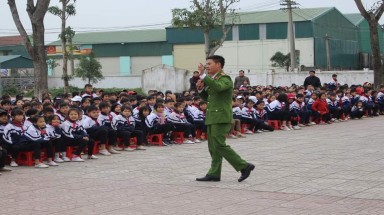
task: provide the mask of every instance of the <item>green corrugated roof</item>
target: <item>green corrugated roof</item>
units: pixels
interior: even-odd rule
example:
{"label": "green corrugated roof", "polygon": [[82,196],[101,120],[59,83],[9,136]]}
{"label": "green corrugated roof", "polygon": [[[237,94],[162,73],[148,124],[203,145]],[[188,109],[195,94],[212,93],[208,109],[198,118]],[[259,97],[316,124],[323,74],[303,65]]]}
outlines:
{"label": "green corrugated roof", "polygon": [[0,68],[12,69],[15,68],[33,68],[33,61],[29,58],[24,57],[20,55],[9,55],[5,56],[0,56]]}
{"label": "green corrugated roof", "polygon": [[[288,16],[287,11],[283,10],[272,10],[268,11],[261,11],[245,12],[239,13],[240,20],[235,23],[238,24],[253,24],[258,23],[262,24],[267,23],[275,23],[288,22]],[[293,9],[293,22],[306,21],[310,21],[314,19],[335,8],[331,7],[324,8],[311,8]]]}
{"label": "green corrugated roof", "polygon": [[364,18],[361,14],[357,13],[352,13],[354,14],[344,14],[345,17],[349,20],[356,26],[358,26],[364,19]]}
{"label": "green corrugated roof", "polygon": [[[73,43],[79,45],[84,44],[95,44],[118,43],[138,43],[155,42],[159,42],[166,41],[166,29],[151,29],[149,30],[143,30],[121,31],[100,32],[84,33],[80,33],[76,34],[73,40]],[[54,42],[47,45],[60,45],[61,43],[59,40]]]}

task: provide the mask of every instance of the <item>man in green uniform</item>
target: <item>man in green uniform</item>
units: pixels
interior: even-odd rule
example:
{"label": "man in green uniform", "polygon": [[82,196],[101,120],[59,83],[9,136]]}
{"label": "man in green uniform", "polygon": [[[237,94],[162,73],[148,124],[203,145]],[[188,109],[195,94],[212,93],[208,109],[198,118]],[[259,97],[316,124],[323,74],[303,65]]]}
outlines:
{"label": "man in green uniform", "polygon": [[211,167],[206,176],[195,179],[198,181],[220,181],[221,175],[222,159],[224,158],[233,166],[236,171],[241,171],[241,175],[238,181],[240,182],[248,178],[251,172],[255,167],[254,165],[243,160],[231,147],[226,144],[226,134],[228,134],[230,130],[233,117],[232,110],[232,99],[233,83],[230,77],[222,71],[225,61],[223,57],[215,55],[207,58],[205,71],[209,74],[205,74],[204,65],[200,64],[199,67],[200,79],[197,84],[197,88],[203,100],[207,101],[208,105],[207,107],[205,124],[207,125],[208,141],[208,146],[212,161],[211,162]]}

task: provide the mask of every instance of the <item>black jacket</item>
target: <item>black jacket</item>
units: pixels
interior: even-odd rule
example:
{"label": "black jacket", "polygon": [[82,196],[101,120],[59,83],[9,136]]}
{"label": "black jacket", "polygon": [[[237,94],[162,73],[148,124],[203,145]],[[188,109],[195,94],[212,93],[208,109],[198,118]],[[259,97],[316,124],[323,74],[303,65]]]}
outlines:
{"label": "black jacket", "polygon": [[304,85],[306,89],[308,85],[311,85],[315,87],[316,88],[317,88],[321,87],[321,83],[319,78],[315,76],[309,76],[305,79],[304,84]]}

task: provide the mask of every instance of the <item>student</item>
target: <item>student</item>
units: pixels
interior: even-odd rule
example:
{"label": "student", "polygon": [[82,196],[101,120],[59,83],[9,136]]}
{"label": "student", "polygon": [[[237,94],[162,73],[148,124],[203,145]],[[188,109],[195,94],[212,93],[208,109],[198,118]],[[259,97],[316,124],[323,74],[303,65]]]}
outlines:
{"label": "student", "polygon": [[131,137],[136,137],[137,141],[137,150],[146,150],[146,148],[142,146],[143,141],[146,136],[144,136],[144,132],[138,129],[136,129],[135,124],[135,120],[132,115],[132,111],[130,107],[124,105],[124,106],[121,107],[121,114],[118,115],[113,118],[112,123],[112,127],[117,133],[117,137],[122,138],[124,144],[126,148],[123,150],[134,151],[135,149],[129,147]]}
{"label": "student", "polygon": [[120,114],[121,112],[121,106],[123,105],[116,103],[115,103],[111,106],[111,110],[110,114],[114,117]]}
{"label": "student", "polygon": [[25,111],[25,118],[24,125],[27,129],[31,124],[32,126],[32,123],[31,118],[32,118],[37,115],[39,115],[39,111],[37,109],[33,108],[29,109],[26,113]]}
{"label": "student", "polygon": [[149,96],[145,99],[147,100],[147,106],[151,109],[149,110],[154,111],[154,105],[156,104],[156,100],[154,96]]}
{"label": "student", "polygon": [[318,114],[318,117],[320,117],[320,124],[323,125],[327,123],[330,124],[330,115],[327,101],[326,100],[326,94],[324,93],[320,93],[317,100],[313,103],[312,108],[313,111]]}
{"label": "student", "polygon": [[82,124],[87,133],[92,141],[100,141],[99,150],[99,154],[107,156],[111,155],[111,153],[106,149],[108,138],[108,128],[105,126],[100,126],[100,124],[98,120],[99,114],[99,108],[93,105],[89,107],[88,107],[86,113],[87,111],[87,114],[85,118],[82,122]]}
{"label": "student", "polygon": [[344,119],[347,120],[351,110],[351,106],[350,95],[348,92],[344,93],[343,90],[339,90],[338,92],[337,90],[337,96],[339,99],[339,106],[341,106],[342,111],[344,115]]}
{"label": "student", "polygon": [[369,90],[365,90],[365,92],[360,96],[359,101],[362,101],[367,112],[368,112],[368,116],[372,117],[374,116],[378,116],[377,111],[378,113],[378,108],[379,107],[375,106],[374,100],[373,102],[371,96],[371,91]]}
{"label": "student", "polygon": [[327,88],[328,86],[328,90],[332,91],[337,90],[337,89],[339,86],[338,80],[337,79],[337,75],[335,74],[332,75],[332,80],[328,83]]}
{"label": "student", "polygon": [[304,102],[304,95],[302,94],[297,94],[296,96],[296,100],[291,104],[290,105],[290,112],[300,117],[300,122],[299,126],[304,126],[302,125],[309,126],[314,124],[316,123],[310,123],[310,113],[306,108],[306,106]]}
{"label": "student", "polygon": [[200,101],[199,104],[198,114],[196,118],[195,116],[193,123],[197,131],[197,129],[199,129],[201,130],[201,134],[200,139],[205,139],[207,130],[207,128],[205,124],[205,118],[207,106],[207,102],[205,101]]}
{"label": "student", "polygon": [[174,129],[173,125],[166,122],[166,120],[164,112],[164,105],[162,104],[155,104],[154,107],[154,111],[149,114],[146,118],[145,120],[145,124],[147,127],[150,134],[164,134],[163,143],[165,145],[174,144],[171,140],[171,134]]}
{"label": "student", "polygon": [[117,142],[117,134],[116,132],[111,126],[112,121],[113,117],[110,113],[110,104],[105,102],[103,102],[99,104],[100,114],[98,117],[98,120],[97,120],[100,126],[105,126],[107,129],[108,133],[107,137],[108,135],[109,152],[113,154],[120,154],[118,151],[124,150],[122,148],[118,147]]}
{"label": "student", "polygon": [[177,102],[174,106],[174,110],[167,118],[169,122],[173,124],[175,133],[176,132],[184,132],[184,137],[187,138],[184,142],[186,144],[200,143],[200,142],[196,137],[196,129],[194,125],[188,122],[183,112],[184,108],[184,107],[183,103]]}
{"label": "student", "polygon": [[329,99],[326,100],[328,105],[329,110],[331,117],[331,121],[336,123],[344,120],[340,120],[343,113],[342,107],[341,107],[339,102],[336,97],[336,93],[332,92],[328,95],[330,96]]}
{"label": "student", "polygon": [[381,85],[380,88],[380,90],[377,95],[377,100],[379,108],[380,115],[384,115],[384,85]]}
{"label": "student", "polygon": [[65,102],[62,102],[58,104],[58,109],[56,113],[56,115],[58,115],[60,119],[60,123],[63,123],[66,119],[68,116],[69,104]]}
{"label": "student", "polygon": [[81,96],[82,98],[86,97],[90,97],[92,99],[96,97],[99,97],[94,93],[93,92],[93,86],[90,84],[85,84],[84,88],[84,92]]}
{"label": "student", "polygon": [[256,128],[257,130],[266,131],[274,131],[274,128],[268,124],[267,111],[266,113],[265,106],[265,102],[262,100],[258,100],[254,106],[255,106],[255,110],[254,115],[257,122]]}
{"label": "student", "polygon": [[[46,129],[46,125],[45,120],[43,116],[36,115],[31,118],[32,125],[30,125],[27,129],[24,134],[28,141],[27,141],[26,145],[32,145],[27,149],[28,148],[20,149],[19,147],[19,151],[28,150],[32,149],[33,147],[33,156],[35,160],[35,167],[38,168],[46,168],[49,166],[58,166],[58,164],[57,163],[53,161],[53,147],[47,132],[45,129]],[[42,148],[46,149],[48,162],[47,165],[43,163],[40,162],[41,152],[41,148]]]}
{"label": "student", "polygon": [[[292,128],[289,128],[295,130],[299,130],[302,128],[298,125],[299,121],[298,123],[299,119],[299,115],[296,112],[292,111],[291,110],[292,109],[288,109],[290,110],[290,121],[292,126]],[[290,94],[286,95],[288,96],[288,104],[287,104],[289,108],[291,107],[292,103],[295,102],[296,97],[295,94],[290,93]]]}
{"label": "student", "polygon": [[62,131],[63,142],[68,146],[77,146],[77,148],[71,161],[76,162],[84,162],[84,161],[81,157],[81,153],[86,146],[88,146],[88,159],[97,159],[97,157],[92,154],[93,152],[93,143],[94,142],[90,141],[89,137],[84,128],[79,120],[79,110],[77,109],[70,109],[68,112],[68,119],[61,125]]}
{"label": "student", "polygon": [[[5,127],[8,123],[9,119],[8,118],[8,114],[5,110],[1,109],[0,110],[0,172],[10,171],[12,170],[5,167],[6,159],[8,155],[6,148],[5,148],[3,136]],[[1,172],[0,174],[1,176]]]}
{"label": "student", "polygon": [[276,100],[272,101],[270,104],[266,105],[266,109],[268,118],[270,120],[278,120],[282,121],[281,130],[287,131],[291,130],[290,127],[291,127],[290,120],[290,112],[285,109],[290,107],[283,107],[283,104],[286,105],[288,101],[288,96],[284,93],[282,93],[278,95]]}
{"label": "student", "polygon": [[169,99],[168,99],[164,101],[165,110],[164,110],[166,118],[167,116],[168,118],[173,111],[175,102],[173,100]]}
{"label": "student", "polygon": [[8,113],[9,116],[11,113],[12,104],[11,100],[2,100],[0,104],[1,104],[1,108]]}
{"label": "student", "polygon": [[46,123],[47,123],[46,127],[46,131],[49,138],[55,150],[55,154],[54,161],[57,163],[69,162],[71,161],[66,155],[66,147],[62,140],[61,134],[62,132],[60,126],[60,118],[56,115],[51,115],[47,117],[46,118]]}
{"label": "student", "polygon": [[352,107],[350,115],[351,119],[361,119],[364,115],[365,114],[365,110],[364,105],[362,101],[359,101]]}

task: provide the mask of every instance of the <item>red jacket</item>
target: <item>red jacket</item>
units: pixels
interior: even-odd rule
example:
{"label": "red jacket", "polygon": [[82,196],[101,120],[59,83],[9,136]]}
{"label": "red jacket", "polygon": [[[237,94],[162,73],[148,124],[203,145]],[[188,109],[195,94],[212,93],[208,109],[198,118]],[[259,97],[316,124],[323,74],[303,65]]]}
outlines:
{"label": "red jacket", "polygon": [[320,112],[321,115],[323,115],[330,112],[329,111],[328,105],[326,100],[323,100],[319,98],[319,99],[316,100],[312,105],[312,110],[318,112]]}

